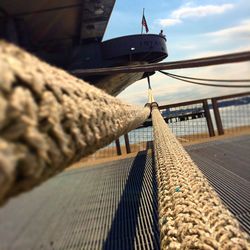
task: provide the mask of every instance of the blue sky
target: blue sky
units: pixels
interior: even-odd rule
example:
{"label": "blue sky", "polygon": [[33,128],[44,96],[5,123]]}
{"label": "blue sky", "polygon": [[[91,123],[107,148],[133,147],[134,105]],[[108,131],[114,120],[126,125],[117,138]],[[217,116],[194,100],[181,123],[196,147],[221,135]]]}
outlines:
{"label": "blue sky", "polygon": [[[165,61],[171,61],[191,58],[195,58],[239,51],[250,50],[250,0],[196,0],[192,1],[184,0],[116,0],[116,4],[109,23],[104,39],[108,39],[120,36],[140,33],[141,27],[142,9],[145,8],[145,14],[150,32],[158,34],[162,28],[167,37],[167,44],[169,56]],[[244,89],[231,89],[207,87],[201,87],[194,85],[183,83],[166,77],[157,72],[151,79],[154,93],[156,100],[161,103],[169,103],[214,96],[244,91]],[[170,71],[173,73],[191,76],[217,78],[250,78],[250,63],[235,64],[201,68]],[[146,102],[147,84],[145,80],[141,80],[132,85],[119,95],[120,98],[133,103],[142,104]]]}

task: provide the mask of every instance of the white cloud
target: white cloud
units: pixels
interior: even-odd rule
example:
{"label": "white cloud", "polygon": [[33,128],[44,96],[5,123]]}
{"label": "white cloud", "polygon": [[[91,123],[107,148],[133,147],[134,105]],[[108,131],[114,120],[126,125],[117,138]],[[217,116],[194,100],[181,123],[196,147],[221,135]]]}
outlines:
{"label": "white cloud", "polygon": [[160,25],[164,27],[176,25],[176,24],[181,23],[181,20],[177,19],[173,19],[175,18],[171,19],[160,19],[159,21]]}
{"label": "white cloud", "polygon": [[170,16],[172,18],[164,19],[160,19],[159,21],[160,25],[164,27],[174,25],[182,22],[183,19],[195,17],[204,17],[209,15],[220,14],[221,14],[235,7],[234,6],[233,4],[223,4],[221,5],[209,5],[193,6],[195,7],[189,6],[183,6],[173,11]]}
{"label": "white cloud", "polygon": [[[151,84],[153,89],[153,93],[156,100],[161,105],[169,103],[174,103],[191,100],[218,96],[236,93],[249,91],[249,88],[219,88],[202,86],[186,83],[167,77],[161,73],[157,73],[151,77]],[[193,77],[223,79],[250,79],[250,62],[243,62],[241,63],[236,63],[196,68],[171,70],[170,73]],[[135,83],[129,87],[118,96],[126,102],[143,105],[147,102],[147,80],[143,79]],[[208,50],[203,52],[191,53],[186,58],[182,58],[182,60],[187,59],[213,56],[236,52],[249,51],[250,49],[250,44],[245,45],[241,45],[233,49],[217,50]]]}
{"label": "white cloud", "polygon": [[[249,91],[249,88],[218,88],[212,87],[202,86],[181,82],[177,80],[169,78],[164,75],[158,73],[151,77],[151,83],[153,91],[154,96],[156,100],[160,105],[179,102],[212,97],[236,93],[247,91]],[[182,69],[170,71],[172,73],[187,76],[204,78],[227,79],[241,79],[250,77],[250,62],[239,63],[229,64],[198,68],[190,69]],[[138,104],[143,105],[147,102],[147,83],[145,79],[132,85],[127,89],[119,95],[119,98],[130,103]],[[207,56],[212,54],[208,53]]]}
{"label": "white cloud", "polygon": [[183,59],[197,58],[208,57],[221,55],[225,54],[241,52],[246,51],[250,51],[250,44],[246,44],[248,45],[241,45],[236,46],[233,48],[222,50],[205,50],[201,52],[193,53],[191,55],[187,56],[186,55]]}
{"label": "white cloud", "polygon": [[224,4],[222,5],[208,5],[192,7],[182,7],[172,12],[171,16],[177,19],[182,19],[192,17],[204,17],[209,15],[218,14],[224,13],[224,12],[233,8],[235,6],[232,4]]}
{"label": "white cloud", "polygon": [[[200,58],[204,57],[208,57],[222,55],[232,53],[242,52],[246,51],[250,51],[250,45],[248,42],[244,43],[240,42],[236,42],[234,38],[233,42],[232,42],[231,46],[227,47],[228,48],[223,49],[223,46],[214,46],[214,43],[218,43],[218,41],[213,41],[217,39],[208,39],[206,36],[204,39],[204,33],[203,35],[198,38],[201,39],[208,40],[210,45],[212,45],[213,46],[208,46],[208,44],[203,43],[192,45],[191,43],[186,45],[179,43],[174,44],[171,49],[180,51],[181,49],[184,53],[180,55],[182,56],[171,58],[172,61],[183,60]],[[220,41],[222,44],[229,43],[230,39],[226,39],[229,41]]]}
{"label": "white cloud", "polygon": [[[185,51],[190,52],[191,50],[193,54],[193,50],[196,50],[196,52],[198,47],[197,44],[193,43],[192,44],[189,42],[185,43],[177,41],[179,42],[172,44],[171,45],[171,50]],[[183,59],[183,56],[182,57]]]}
{"label": "white cloud", "polygon": [[205,35],[215,37],[220,39],[220,38],[224,40],[225,39],[234,39],[236,40],[240,38],[244,38],[249,39],[250,37],[250,20],[243,20],[239,25],[232,27],[223,29],[213,32],[208,33]]}

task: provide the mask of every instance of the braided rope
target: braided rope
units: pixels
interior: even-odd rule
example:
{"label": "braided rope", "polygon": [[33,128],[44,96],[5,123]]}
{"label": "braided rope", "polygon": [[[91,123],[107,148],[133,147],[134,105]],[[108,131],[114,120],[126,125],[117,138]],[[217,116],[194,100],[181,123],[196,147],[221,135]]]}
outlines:
{"label": "braided rope", "polygon": [[10,44],[0,41],[0,204],[12,196],[29,189],[61,171],[70,164],[108,144],[121,135],[139,126],[149,116],[150,108],[143,108],[126,104],[96,88],[70,75],[64,71],[48,65],[35,57]]}
{"label": "braided rope", "polygon": [[157,174],[159,193],[159,222],[161,238],[161,249],[202,249],[206,250],[219,249],[250,249],[250,244],[248,236],[240,230],[238,223],[231,213],[224,206],[217,195],[201,172],[167,126],[158,109],[157,105],[152,104],[152,115],[154,135],[154,149],[157,168]]}

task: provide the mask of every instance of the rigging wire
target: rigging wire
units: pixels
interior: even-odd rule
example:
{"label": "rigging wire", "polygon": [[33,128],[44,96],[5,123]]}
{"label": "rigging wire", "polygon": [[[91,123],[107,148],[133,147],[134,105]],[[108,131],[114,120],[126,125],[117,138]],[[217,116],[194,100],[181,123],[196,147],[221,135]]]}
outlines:
{"label": "rigging wire", "polygon": [[250,82],[250,79],[210,79],[198,78],[186,76],[178,75],[166,72],[162,72],[164,71],[160,70],[158,71],[164,74],[165,73],[165,74],[173,76],[182,78],[186,79],[197,80],[202,81],[219,82]]}
{"label": "rigging wire", "polygon": [[151,87],[150,78],[149,74],[147,75],[148,89],[153,89]]}
{"label": "rigging wire", "polygon": [[200,85],[204,86],[217,87],[234,88],[250,88],[250,85],[238,85],[240,84],[235,85],[219,84],[214,84],[198,82],[193,81],[184,79],[180,77],[174,76],[171,74],[161,71],[158,71],[161,73],[170,77],[184,82]]}

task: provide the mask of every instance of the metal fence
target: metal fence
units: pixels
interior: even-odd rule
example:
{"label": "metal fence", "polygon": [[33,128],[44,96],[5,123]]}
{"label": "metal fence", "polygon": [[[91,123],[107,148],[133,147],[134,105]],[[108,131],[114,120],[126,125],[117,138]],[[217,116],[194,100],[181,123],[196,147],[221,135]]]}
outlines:
{"label": "metal fence", "polygon": [[145,150],[151,148],[152,144],[153,136],[152,126],[148,127],[143,127],[136,129],[121,137],[104,148],[98,151],[92,155],[88,157],[88,160],[99,159],[101,158],[114,157],[118,155],[122,155]]}
{"label": "metal fence", "polygon": [[214,136],[214,131],[208,105],[207,100],[198,100],[196,101],[188,102],[177,104],[161,106],[160,109],[163,116],[165,120],[168,124],[172,131],[177,137],[181,142],[186,142],[191,140],[205,138],[210,136]]}
{"label": "metal fence", "polygon": [[[165,120],[168,124],[181,143],[187,143],[219,135],[229,134],[250,131],[250,92],[244,93],[197,100],[192,101],[160,106],[159,108]],[[127,154],[144,150],[150,148],[153,140],[152,123],[151,119],[148,119],[143,125],[117,140],[89,157],[89,159],[96,159],[110,157]]]}
{"label": "metal fence", "polygon": [[243,94],[223,96],[221,97],[212,98],[213,110],[216,114],[215,117],[217,129],[219,135],[225,134],[229,134],[238,132],[243,131],[249,131],[250,125],[250,93],[243,93]]}

